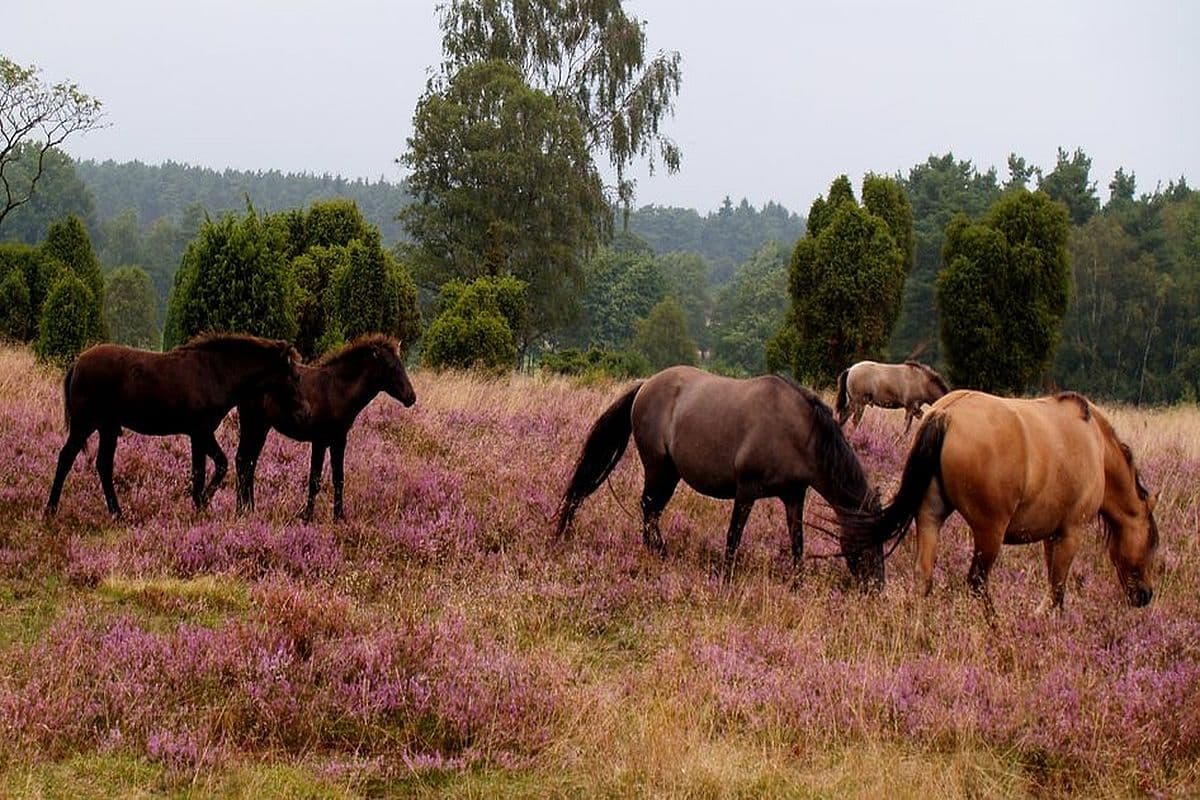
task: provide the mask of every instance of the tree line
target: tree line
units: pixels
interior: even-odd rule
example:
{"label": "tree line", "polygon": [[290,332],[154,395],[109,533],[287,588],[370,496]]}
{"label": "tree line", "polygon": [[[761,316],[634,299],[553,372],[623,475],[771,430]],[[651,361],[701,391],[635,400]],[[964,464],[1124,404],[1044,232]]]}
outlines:
{"label": "tree line", "polygon": [[[188,181],[215,186],[249,174],[164,166],[185,180],[145,191],[139,201],[96,223],[95,201],[69,160],[50,149],[38,149],[39,190],[9,215],[0,237],[40,241],[38,228],[72,210],[99,241],[100,260],[108,266],[140,262],[155,288],[167,344],[195,329],[243,323],[305,339],[304,350],[317,354],[344,335],[342,299],[357,295],[412,296],[409,339],[430,319],[419,357],[429,364],[495,368],[537,364],[556,371],[636,374],[670,363],[693,363],[735,374],[782,368],[813,384],[823,384],[854,359],[917,354],[947,368],[955,383],[1016,393],[1053,384],[1138,402],[1188,399],[1197,396],[1197,198],[1183,180],[1138,196],[1134,175],[1118,169],[1102,207],[1085,152],[1062,150],[1046,171],[1012,154],[1006,182],[947,152],[894,176],[865,175],[857,193],[847,177],[839,175],[803,218],[773,203],[758,209],[729,199],[713,214],[648,206],[634,210],[635,184],[625,176],[635,159],[674,171],[684,156],[663,130],[682,79],[678,53],[645,51],[645,26],[617,0],[585,0],[572,10],[553,0],[526,3],[456,0],[439,7],[443,54],[414,110],[413,128],[400,159],[410,174],[395,205],[400,233],[390,242],[364,202],[348,206],[364,225],[352,236],[303,246],[307,216],[325,214],[323,204],[291,195],[287,209],[258,210],[243,184],[244,215],[181,203],[210,190],[188,189]],[[209,262],[229,271],[236,257],[257,265],[233,276],[272,303],[225,319],[210,312],[226,300],[203,289]],[[308,177],[254,173],[272,192],[295,191]],[[399,326],[399,300],[386,299],[374,325]],[[130,186],[149,186],[158,168],[134,164]],[[615,185],[601,179],[601,159],[615,169]],[[7,154],[28,159],[28,143]]]}

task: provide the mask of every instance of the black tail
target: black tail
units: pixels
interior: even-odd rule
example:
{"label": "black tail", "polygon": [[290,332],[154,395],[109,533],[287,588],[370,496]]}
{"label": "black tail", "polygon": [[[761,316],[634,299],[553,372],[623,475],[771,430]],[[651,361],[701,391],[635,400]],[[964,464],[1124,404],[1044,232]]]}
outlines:
{"label": "black tail", "polygon": [[600,487],[622,457],[632,432],[631,410],[635,398],[643,383],[639,381],[607,408],[592,426],[558,510],[556,536],[562,537],[568,529],[575,513],[582,501]]}
{"label": "black tail", "polygon": [[838,374],[837,381],[837,392],[835,409],[838,415],[839,419],[841,419],[849,404],[847,388],[847,379],[849,368]]}
{"label": "black tail", "polygon": [[73,363],[66,371],[63,381],[63,400],[64,424],[69,434],[71,422],[70,403],[69,397],[70,395],[70,385],[75,367]]}
{"label": "black tail", "polygon": [[935,479],[941,481],[941,454],[948,423],[943,415],[935,413],[927,418],[920,428],[905,465],[900,485],[891,503],[879,512],[867,515],[857,515],[844,525],[843,548],[851,551],[881,544],[889,540],[903,537],[914,519],[931,481]]}

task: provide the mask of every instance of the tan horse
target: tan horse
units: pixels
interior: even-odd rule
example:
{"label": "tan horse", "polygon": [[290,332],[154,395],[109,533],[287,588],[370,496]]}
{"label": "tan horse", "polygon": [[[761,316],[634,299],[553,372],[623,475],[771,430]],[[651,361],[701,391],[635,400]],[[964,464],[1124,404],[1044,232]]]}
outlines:
{"label": "tan horse", "polygon": [[1050,592],[1042,608],[1061,607],[1069,567],[1089,522],[1099,515],[1105,524],[1108,551],[1129,604],[1143,607],[1153,596],[1153,567],[1158,535],[1152,512],[1158,498],[1147,493],[1133,464],[1132,455],[1100,410],[1079,394],[1069,393],[1037,399],[1005,399],[974,391],[954,391],[935,403],[916,434],[895,499],[878,516],[861,518],[845,536],[858,547],[903,536],[915,517],[917,532],[916,580],[925,595],[930,592],[938,532],[949,515],[957,510],[971,527],[975,551],[968,576],[969,586],[987,600],[986,580],[1002,544],[1044,543]]}
{"label": "tan horse", "polygon": [[909,359],[902,364],[890,364],[866,361],[856,363],[838,375],[836,409],[840,424],[844,426],[851,413],[855,426],[859,425],[865,406],[872,405],[887,408],[904,408],[906,412],[905,435],[910,430],[913,419],[922,417],[921,405],[934,402],[951,391],[943,378],[933,368]]}

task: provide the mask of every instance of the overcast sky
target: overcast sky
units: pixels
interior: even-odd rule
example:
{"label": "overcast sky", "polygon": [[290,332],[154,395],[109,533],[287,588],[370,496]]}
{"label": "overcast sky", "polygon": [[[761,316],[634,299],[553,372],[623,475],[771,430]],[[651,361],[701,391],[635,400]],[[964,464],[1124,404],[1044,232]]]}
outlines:
{"label": "overcast sky", "polygon": [[[1200,182],[1200,1],[1040,2],[769,2],[765,0],[627,0],[626,7],[646,22],[650,46],[683,54],[683,87],[667,131],[684,150],[680,173],[640,177],[637,201],[713,210],[726,194],[759,205],[773,199],[803,213],[838,173],[848,173],[857,187],[864,172],[895,173],[948,150],[1004,177],[1007,154],[1014,151],[1036,165],[1052,168],[1057,146],[1087,151],[1102,198],[1117,165],[1136,172],[1140,192],[1184,174],[1192,186]],[[18,63],[39,65],[48,81],[70,79],[103,101],[111,127],[68,142],[76,158],[182,162],[218,168],[272,169],[398,180],[404,175],[393,160],[404,151],[415,103],[440,52],[434,1],[206,0],[60,0],[54,3],[7,0],[0,51]]]}

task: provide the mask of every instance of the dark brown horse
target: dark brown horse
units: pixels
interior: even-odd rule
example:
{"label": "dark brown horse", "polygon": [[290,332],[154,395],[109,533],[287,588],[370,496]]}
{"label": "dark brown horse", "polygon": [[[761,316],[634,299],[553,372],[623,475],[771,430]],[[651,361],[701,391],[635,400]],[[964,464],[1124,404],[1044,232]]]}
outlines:
{"label": "dark brown horse", "polygon": [[[288,342],[240,335],[208,335],[161,354],[109,344],[97,345],[82,353],[63,378],[64,408],[69,437],[61,450],[45,513],[55,514],[63,485],[75,458],[94,431],[100,431],[96,464],[109,512],[118,518],[122,514],[113,484],[113,463],[117,441],[123,427],[148,435],[188,434],[192,445],[192,499],[197,510],[204,509],[227,473],[227,460],[213,434],[231,408],[252,397],[270,393],[287,413],[302,419],[307,413],[299,396],[298,353]],[[206,457],[214,461],[212,481],[205,487]]]}
{"label": "dark brown horse", "polygon": [[236,458],[238,478],[238,512],[252,508],[254,504],[254,478],[258,458],[271,427],[294,440],[312,442],[307,502],[302,516],[306,521],[312,518],[326,450],[330,451],[334,496],[333,511],[335,519],[343,519],[344,452],[348,433],[358,415],[379,392],[385,392],[407,406],[415,404],[416,395],[406,373],[398,342],[393,338],[377,335],[358,339],[326,357],[314,366],[300,366],[300,391],[311,412],[305,422],[298,422],[270,396],[252,398],[239,406],[240,440]]}
{"label": "dark brown horse", "polygon": [[936,401],[950,391],[944,379],[931,367],[909,359],[901,364],[890,364],[867,361],[858,362],[838,375],[836,409],[841,426],[852,415],[856,428],[866,406],[873,405],[884,408],[904,408],[906,412],[905,435],[910,430],[913,419],[920,419],[923,414],[920,406]]}
{"label": "dark brown horse", "polygon": [[[810,485],[832,506],[838,516],[879,507],[861,466],[828,407],[811,392],[778,375],[741,380],[715,376],[694,368],[681,366],[668,369],[626,390],[594,423],[559,508],[557,534],[564,536],[580,503],[603,483],[622,455],[632,434],[646,474],[642,502],[644,544],[661,554],[666,551],[659,528],[660,516],[681,478],[695,490],[710,497],[735,500],[725,547],[724,573],[729,576],[745,523],[756,500],[774,496],[784,503],[794,562],[799,569],[803,556],[803,504]],[[882,545],[874,544],[860,551],[845,553],[852,574],[871,586],[883,585]]]}
{"label": "dark brown horse", "polygon": [[914,518],[917,526],[916,571],[918,592],[930,593],[938,532],[948,516],[957,510],[970,526],[975,544],[968,585],[987,600],[986,580],[1002,544],[1044,543],[1049,589],[1043,608],[1061,607],[1068,570],[1088,523],[1099,515],[1106,525],[1108,551],[1129,604],[1145,606],[1153,596],[1153,566],[1158,537],[1153,511],[1156,501],[1142,484],[1129,450],[1097,407],[1075,392],[1033,400],[1001,398],[975,391],[954,391],[936,403],[919,429],[894,500],[884,511],[851,524],[847,537],[862,546],[905,535]]}

